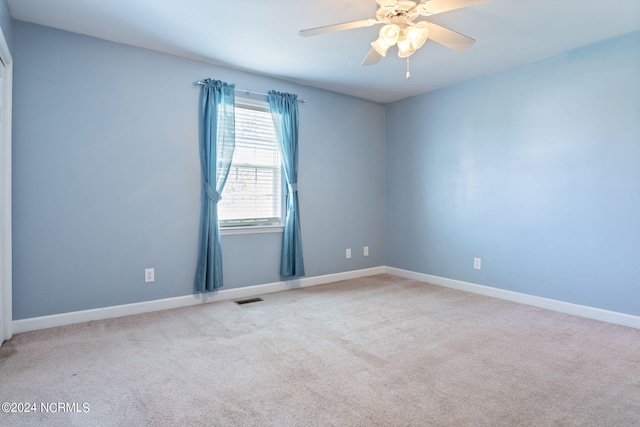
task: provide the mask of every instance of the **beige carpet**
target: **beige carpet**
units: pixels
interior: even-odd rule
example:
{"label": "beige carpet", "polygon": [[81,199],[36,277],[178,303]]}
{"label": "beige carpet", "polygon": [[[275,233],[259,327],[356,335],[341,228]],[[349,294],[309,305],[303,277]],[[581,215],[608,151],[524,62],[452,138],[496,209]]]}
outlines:
{"label": "beige carpet", "polygon": [[[36,413],[0,413],[0,425],[31,426],[174,426],[640,426],[640,330],[590,320],[385,275],[262,296],[265,301],[239,306],[230,301],[20,334],[0,347],[0,402],[36,403]],[[52,412],[43,413],[42,404]]]}

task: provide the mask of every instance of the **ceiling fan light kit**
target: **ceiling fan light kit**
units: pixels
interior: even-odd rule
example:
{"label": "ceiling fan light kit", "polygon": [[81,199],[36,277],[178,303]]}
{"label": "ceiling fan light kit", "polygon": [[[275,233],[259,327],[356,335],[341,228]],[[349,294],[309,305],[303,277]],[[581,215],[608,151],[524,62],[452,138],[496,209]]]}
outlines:
{"label": "ceiling fan light kit", "polygon": [[367,66],[376,64],[387,52],[390,47],[397,46],[399,58],[407,58],[407,79],[409,78],[408,63],[408,58],[419,49],[430,39],[444,46],[457,51],[462,51],[468,49],[475,43],[474,39],[433,23],[426,19],[415,21],[419,17],[426,17],[484,2],[489,0],[424,0],[420,2],[405,0],[376,0],[379,7],[376,12],[376,19],[369,19],[325,26],[300,31],[300,36],[310,36],[377,25],[383,25],[378,34],[378,38],[371,43],[371,50],[361,65]]}
{"label": "ceiling fan light kit", "polygon": [[378,39],[371,43],[371,45],[382,57],[386,56],[386,53],[389,48],[397,43],[400,35],[400,29],[397,25],[393,24],[388,24],[383,26],[380,30]]}
{"label": "ceiling fan light kit", "polygon": [[412,45],[410,40],[406,38],[403,39],[398,41],[397,45],[398,47],[398,56],[401,58],[407,58],[414,53],[415,53],[416,49]]}
{"label": "ceiling fan light kit", "polygon": [[418,49],[424,45],[428,38],[428,28],[417,27],[410,27],[406,30],[406,34],[407,38],[411,41],[412,46],[416,49]]}
{"label": "ceiling fan light kit", "polygon": [[399,26],[395,24],[387,24],[381,28],[378,39],[370,44],[380,55],[384,57],[390,47],[397,45],[398,49],[398,57],[405,58],[411,55],[425,43],[428,37],[428,30],[425,28],[421,28],[410,26],[403,29]]}

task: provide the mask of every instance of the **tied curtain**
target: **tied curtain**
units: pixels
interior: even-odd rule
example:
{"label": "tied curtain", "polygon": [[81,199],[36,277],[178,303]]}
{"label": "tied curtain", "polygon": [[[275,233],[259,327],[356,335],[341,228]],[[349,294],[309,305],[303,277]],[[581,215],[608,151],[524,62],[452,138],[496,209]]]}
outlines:
{"label": "tied curtain", "polygon": [[196,279],[196,289],[201,292],[214,290],[222,286],[223,280],[221,242],[217,206],[219,200],[228,176],[235,147],[235,85],[216,80],[206,79],[203,83],[200,96],[200,155],[202,176],[203,194],[200,228],[200,239]]}
{"label": "tied curtain", "polygon": [[287,187],[286,196],[286,209],[282,248],[280,274],[285,277],[299,277],[305,275],[301,239],[297,181],[298,169],[298,129],[299,125],[297,95],[279,92],[272,90],[268,92],[268,99],[280,150]]}

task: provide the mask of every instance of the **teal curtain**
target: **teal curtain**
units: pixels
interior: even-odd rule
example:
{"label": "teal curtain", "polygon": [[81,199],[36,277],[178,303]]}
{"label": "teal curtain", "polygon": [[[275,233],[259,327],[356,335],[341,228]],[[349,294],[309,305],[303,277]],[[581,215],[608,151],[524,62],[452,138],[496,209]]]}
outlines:
{"label": "teal curtain", "polygon": [[196,289],[201,292],[214,290],[222,286],[223,282],[221,237],[218,219],[217,204],[219,200],[228,176],[235,146],[235,85],[225,83],[217,80],[205,79],[203,83],[200,96],[200,155],[202,175],[203,195],[200,228],[200,239],[196,279]]}
{"label": "teal curtain", "polygon": [[286,211],[282,247],[280,274],[285,277],[298,277],[305,276],[300,227],[300,220],[297,179],[298,173],[298,129],[299,125],[297,95],[277,92],[272,90],[268,94],[268,99],[281,154],[284,173],[287,185],[286,198]]}

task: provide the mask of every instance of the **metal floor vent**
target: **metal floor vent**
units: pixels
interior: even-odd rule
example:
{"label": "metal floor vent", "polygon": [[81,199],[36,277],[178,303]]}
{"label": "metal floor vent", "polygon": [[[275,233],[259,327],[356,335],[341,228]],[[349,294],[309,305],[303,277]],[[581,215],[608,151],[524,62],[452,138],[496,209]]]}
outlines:
{"label": "metal floor vent", "polygon": [[252,298],[240,300],[233,301],[237,304],[240,305],[246,304],[263,301],[263,299],[258,297],[254,298]]}

